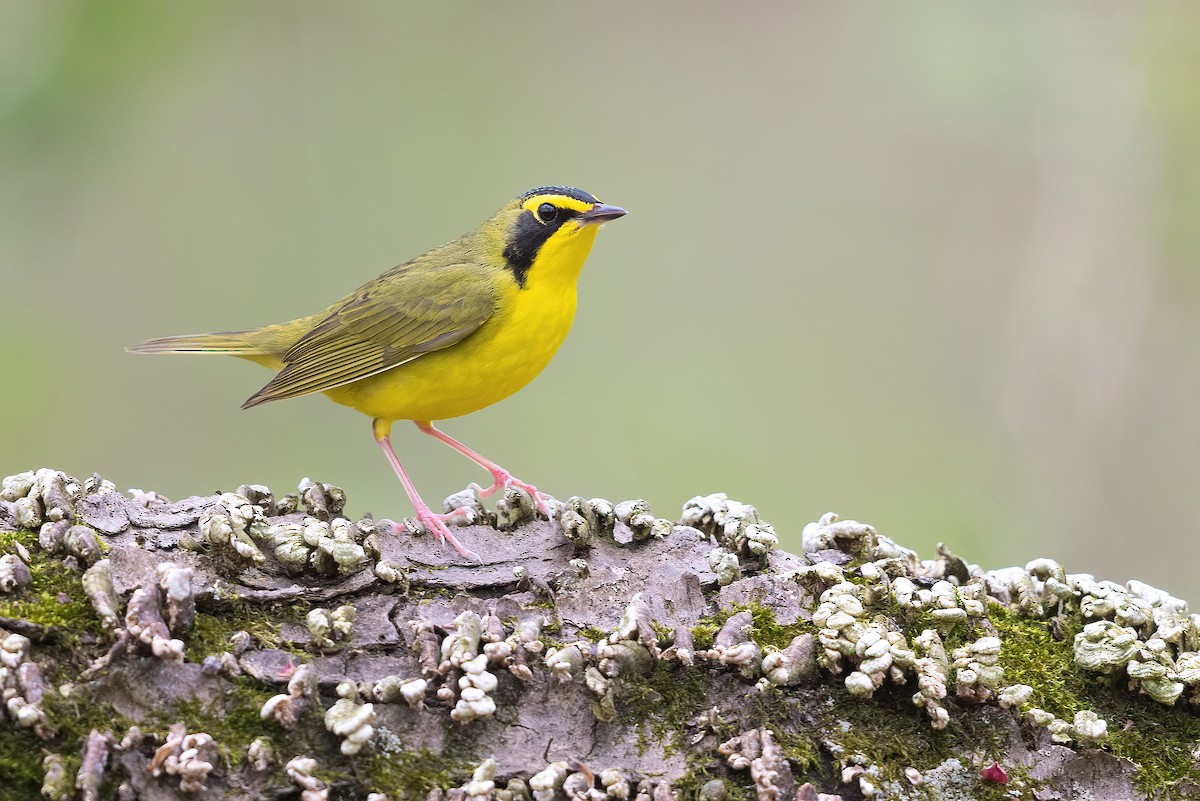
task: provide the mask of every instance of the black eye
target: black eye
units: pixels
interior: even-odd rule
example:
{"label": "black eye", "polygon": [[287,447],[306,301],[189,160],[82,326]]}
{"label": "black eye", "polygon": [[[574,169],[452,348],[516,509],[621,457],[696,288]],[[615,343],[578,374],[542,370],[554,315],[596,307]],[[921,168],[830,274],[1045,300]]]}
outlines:
{"label": "black eye", "polygon": [[551,203],[543,203],[537,208],[536,215],[540,222],[545,223],[551,223],[556,219],[559,213],[559,209]]}

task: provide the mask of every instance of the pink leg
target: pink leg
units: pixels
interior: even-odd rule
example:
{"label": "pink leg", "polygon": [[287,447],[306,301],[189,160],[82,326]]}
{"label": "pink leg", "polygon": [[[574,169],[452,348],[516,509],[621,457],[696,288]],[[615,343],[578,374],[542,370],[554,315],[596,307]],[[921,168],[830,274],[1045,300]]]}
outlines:
{"label": "pink leg", "polygon": [[376,439],[401,482],[415,510],[417,519],[442,542],[447,542],[455,548],[460,555],[478,562],[479,557],[460,543],[449,530],[446,521],[469,512],[466,506],[445,514],[435,514],[421,498],[390,443],[390,422],[377,419],[374,422],[374,431]]}
{"label": "pink leg", "polygon": [[421,431],[434,437],[478,464],[491,473],[494,480],[492,485],[485,489],[476,487],[481,497],[488,497],[497,491],[513,485],[523,489],[531,495],[543,516],[549,518],[549,509],[544,495],[538,491],[536,487],[513,477],[508,471],[438,429],[426,421],[413,421]]}

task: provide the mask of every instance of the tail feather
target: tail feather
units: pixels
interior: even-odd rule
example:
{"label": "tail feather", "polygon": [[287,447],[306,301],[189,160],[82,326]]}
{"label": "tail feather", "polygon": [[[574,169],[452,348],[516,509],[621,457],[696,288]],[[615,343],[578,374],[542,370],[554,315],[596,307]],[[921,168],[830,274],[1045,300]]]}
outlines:
{"label": "tail feather", "polygon": [[153,338],[129,347],[125,350],[134,353],[212,353],[238,355],[268,355],[267,351],[249,341],[248,335],[255,333],[254,331],[238,331]]}

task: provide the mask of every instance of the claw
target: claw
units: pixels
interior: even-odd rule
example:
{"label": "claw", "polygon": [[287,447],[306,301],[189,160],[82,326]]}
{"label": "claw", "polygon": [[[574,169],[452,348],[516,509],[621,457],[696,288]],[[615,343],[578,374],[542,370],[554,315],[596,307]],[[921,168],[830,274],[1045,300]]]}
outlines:
{"label": "claw", "polygon": [[480,498],[487,498],[497,492],[511,486],[516,486],[526,491],[535,501],[539,511],[546,519],[550,518],[549,507],[544,496],[532,485],[516,479],[506,470],[436,428],[429,421],[413,421],[419,429],[441,441],[464,455],[491,473],[494,480],[491,486],[485,489],[476,484],[470,484],[471,488],[478,493]]}
{"label": "claw", "polygon": [[546,519],[550,518],[549,506],[546,501],[546,497],[533,485],[518,479],[502,469],[497,471],[492,471],[494,478],[493,484],[485,489],[475,482],[469,486],[482,498],[487,498],[498,491],[506,489],[511,486],[515,486],[527,492],[535,502],[539,511]]}
{"label": "claw", "polygon": [[452,533],[447,525],[446,520],[451,519],[463,511],[461,508],[445,514],[434,514],[427,507],[417,510],[416,518],[442,543],[448,543],[462,556],[478,563],[482,563],[481,558],[474,552],[462,545]]}
{"label": "claw", "polygon": [[[452,533],[447,525],[447,521],[459,516],[469,517],[473,515],[473,510],[468,507],[461,507],[445,514],[435,514],[426,507],[418,510],[415,518],[427,531],[434,535],[440,544],[450,544],[462,557],[481,564],[483,560],[479,555],[462,545]],[[381,518],[377,525],[390,525],[394,531],[400,532],[409,531],[403,523]]]}

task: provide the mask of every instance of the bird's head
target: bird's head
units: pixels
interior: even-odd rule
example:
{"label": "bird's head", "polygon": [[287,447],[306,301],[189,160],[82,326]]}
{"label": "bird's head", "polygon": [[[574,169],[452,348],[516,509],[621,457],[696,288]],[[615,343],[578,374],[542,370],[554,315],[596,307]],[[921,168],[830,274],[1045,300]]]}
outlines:
{"label": "bird's head", "polygon": [[626,211],[619,207],[602,203],[587,191],[564,186],[547,186],[530,190],[506,204],[492,220],[503,237],[503,258],[522,287],[531,276],[537,275],[537,280],[553,277],[575,281],[601,224],[625,215]]}

